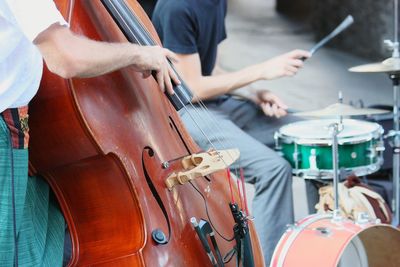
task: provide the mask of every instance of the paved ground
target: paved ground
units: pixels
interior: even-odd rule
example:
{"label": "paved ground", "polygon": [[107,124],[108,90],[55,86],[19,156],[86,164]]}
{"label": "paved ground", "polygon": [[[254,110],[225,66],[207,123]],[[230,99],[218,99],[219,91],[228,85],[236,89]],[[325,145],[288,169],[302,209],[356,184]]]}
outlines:
{"label": "paved ground", "polygon": [[[287,104],[292,108],[301,110],[322,108],[337,101],[337,96],[339,91],[343,92],[345,102],[362,100],[366,105],[377,104],[392,104],[392,90],[390,80],[383,74],[356,74],[346,71],[350,67],[370,62],[364,59],[350,55],[350,53],[327,48],[323,48],[307,61],[303,70],[296,76],[292,78],[286,78],[267,82],[263,81],[255,85],[260,88],[268,88],[283,98]],[[227,20],[227,30],[229,38],[222,44],[223,48],[221,52],[222,64],[225,68],[235,69],[264,60],[296,48],[307,49],[311,48],[315,42],[308,25],[294,22],[276,13],[273,0],[229,0],[229,10]],[[294,184],[295,209],[296,219],[300,219],[307,214],[305,198],[304,184],[302,180],[296,178]],[[253,189],[248,185],[248,195],[253,196]],[[358,45],[368,45],[366,44],[354,44]],[[383,40],[376,40],[377,43]]]}

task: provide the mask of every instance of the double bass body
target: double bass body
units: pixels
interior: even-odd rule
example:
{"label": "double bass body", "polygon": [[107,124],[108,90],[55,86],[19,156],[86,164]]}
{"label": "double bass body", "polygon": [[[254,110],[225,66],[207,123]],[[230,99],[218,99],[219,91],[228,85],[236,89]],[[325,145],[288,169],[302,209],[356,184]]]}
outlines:
{"label": "double bass body", "polygon": [[[202,218],[211,221],[217,231],[226,238],[232,238],[234,222],[229,208],[230,196],[224,172],[217,173],[168,190],[165,184],[167,176],[181,167],[175,160],[200,151],[183,127],[175,110],[161,92],[153,79],[143,79],[141,74],[127,68],[97,78],[64,80],[45,70],[40,90],[30,107],[31,147],[31,165],[33,172],[40,174],[48,181],[55,193],[66,220],[72,238],[73,250],[70,266],[212,266],[190,222],[191,217]],[[83,0],[79,1],[57,0],[56,4],[65,17],[71,16],[70,25],[73,31],[97,40],[126,43],[126,39],[99,0]],[[155,32],[145,14],[136,1],[127,1],[129,6],[156,39]],[[251,227],[255,266],[263,266],[263,257],[254,231]],[[216,234],[217,240],[222,254],[228,253],[234,245],[234,241],[228,242]],[[233,258],[226,266],[236,266]],[[172,161],[167,168],[162,163]]]}

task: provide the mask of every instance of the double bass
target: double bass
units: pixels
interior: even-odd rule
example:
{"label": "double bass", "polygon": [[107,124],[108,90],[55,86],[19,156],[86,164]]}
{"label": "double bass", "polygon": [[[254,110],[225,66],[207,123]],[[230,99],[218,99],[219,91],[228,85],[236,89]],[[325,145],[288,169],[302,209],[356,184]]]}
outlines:
{"label": "double bass", "polygon": [[[262,253],[252,222],[247,220],[238,207],[238,193],[235,185],[229,189],[225,169],[205,174],[183,182],[175,175],[184,171],[183,159],[194,159],[203,152],[190,137],[179,118],[177,111],[189,103],[191,94],[184,84],[174,87],[175,95],[168,97],[160,91],[154,78],[146,78],[128,67],[99,77],[84,79],[62,79],[45,69],[39,92],[30,104],[30,171],[44,177],[56,195],[70,232],[72,244],[72,254],[69,266],[238,266],[264,266]],[[141,45],[161,44],[150,21],[138,3],[133,0],[55,0],[57,7],[70,24],[73,31],[95,40],[114,42],[136,42]]]}

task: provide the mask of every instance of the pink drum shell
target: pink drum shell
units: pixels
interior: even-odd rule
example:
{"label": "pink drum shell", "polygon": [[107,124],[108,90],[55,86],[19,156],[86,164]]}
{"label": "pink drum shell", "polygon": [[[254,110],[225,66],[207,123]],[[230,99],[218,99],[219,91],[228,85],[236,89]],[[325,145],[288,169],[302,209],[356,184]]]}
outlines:
{"label": "pink drum shell", "polygon": [[[297,223],[295,228],[289,229],[281,238],[275,250],[270,267],[306,267],[336,267],[345,249],[352,239],[356,237],[360,238],[364,246],[368,259],[368,267],[396,267],[400,266],[400,231],[390,225],[369,223],[363,224],[357,224],[352,221],[345,219],[339,222],[334,222],[331,216],[327,215],[311,215],[302,220]],[[329,229],[330,233],[325,235],[319,232],[317,228],[324,228]],[[282,255],[286,252],[286,256]]]}

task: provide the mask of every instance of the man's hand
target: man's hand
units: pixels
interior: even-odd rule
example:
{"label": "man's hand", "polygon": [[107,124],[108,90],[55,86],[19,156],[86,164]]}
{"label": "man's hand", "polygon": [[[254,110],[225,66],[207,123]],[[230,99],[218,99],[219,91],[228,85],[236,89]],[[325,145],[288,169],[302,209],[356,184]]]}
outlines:
{"label": "man's hand", "polygon": [[168,61],[168,59],[174,62],[177,62],[177,58],[175,54],[169,50],[158,46],[141,46],[138,60],[134,64],[135,69],[143,73],[143,77],[146,78],[151,75],[152,71],[156,72],[156,79],[163,93],[166,89],[170,95],[174,94],[173,87],[171,80],[176,84],[179,85],[180,81],[175,72]]}
{"label": "man's hand", "polygon": [[269,91],[267,90],[260,90],[256,92],[257,100],[256,104],[258,104],[263,111],[267,116],[279,118],[284,116],[287,115],[287,107],[280,98],[275,95]]}
{"label": "man's hand", "polygon": [[285,76],[294,76],[303,65],[303,60],[308,58],[312,55],[308,51],[302,50],[294,50],[290,52],[273,58],[264,62],[259,65],[261,69],[261,75],[260,73],[261,78],[265,80],[269,80],[279,78]]}
{"label": "man's hand", "polygon": [[173,94],[173,87],[171,83],[171,79],[176,84],[180,84],[179,79],[170,65],[168,59],[176,62],[176,55],[167,49],[162,48],[158,46],[141,46],[127,42],[123,43],[115,43],[101,42],[88,39],[86,37],[74,34],[69,28],[56,24],[54,24],[39,34],[33,41],[41,53],[50,71],[66,79],[74,77],[86,78],[98,76],[107,73],[126,67],[131,66],[137,71],[142,72],[144,77],[148,77],[152,72],[156,73],[155,77],[162,91],[167,90],[168,94]]}

